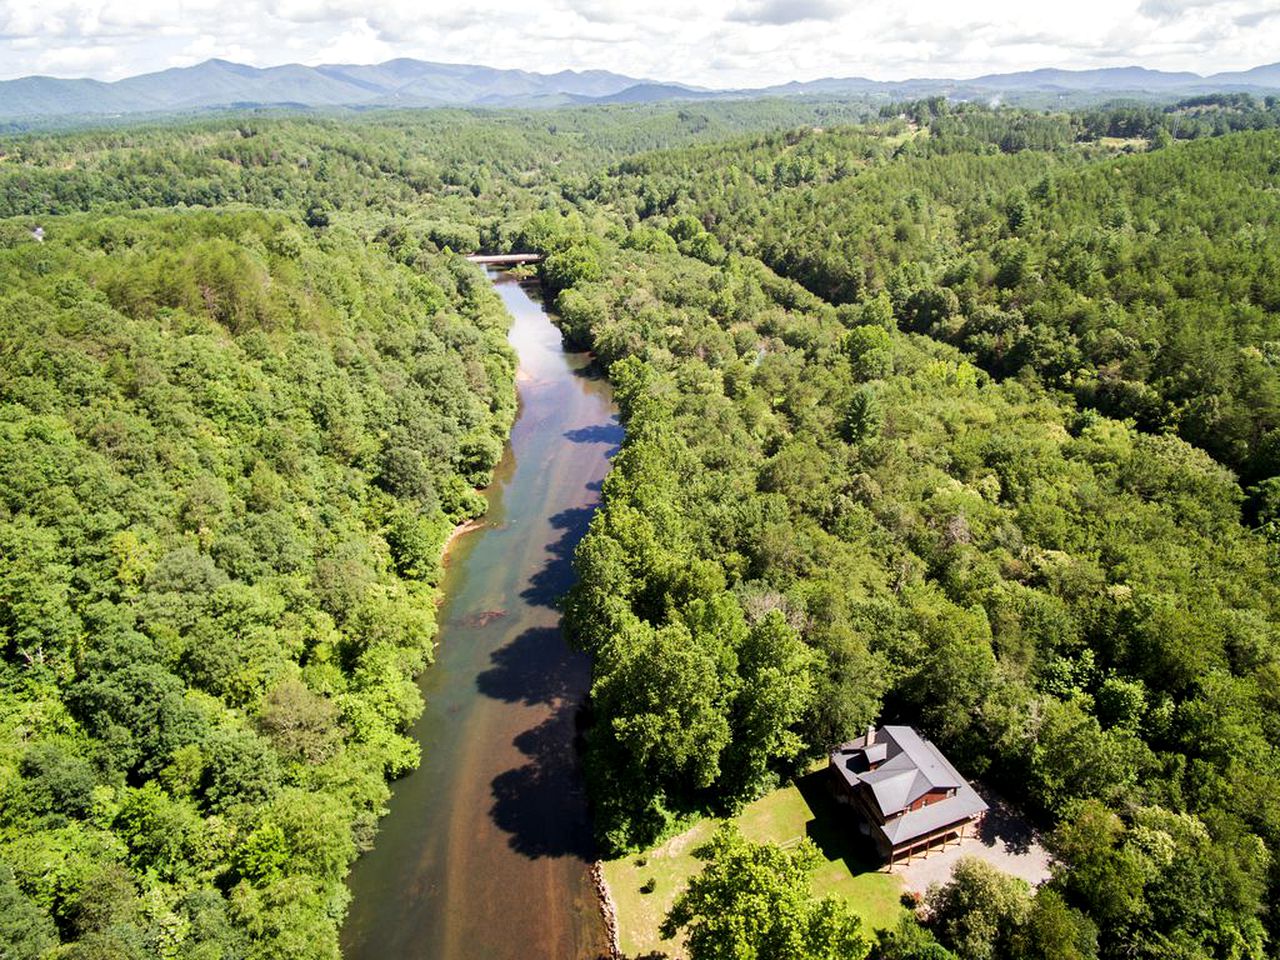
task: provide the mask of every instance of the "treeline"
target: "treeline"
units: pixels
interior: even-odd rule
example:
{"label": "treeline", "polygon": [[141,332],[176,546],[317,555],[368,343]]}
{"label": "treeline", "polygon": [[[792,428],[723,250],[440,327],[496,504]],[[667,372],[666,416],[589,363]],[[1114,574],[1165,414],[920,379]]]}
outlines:
{"label": "treeline", "polygon": [[514,223],[559,192],[556,184],[587,176],[620,156],[725,137],[743,130],[857,122],[870,110],[860,103],[776,100],[678,105],[647,105],[569,110],[501,111],[431,110],[337,118],[234,116],[191,122],[0,138],[0,218],[143,207],[250,205],[271,208],[389,214],[465,224],[473,228],[462,243],[462,252],[498,242],[498,227]]}
{"label": "treeline", "polygon": [[414,677],[432,657],[440,550],[452,526],[484,508],[473,488],[487,480],[515,414],[514,358],[505,340],[506,314],[479,271],[457,259],[423,254],[398,264],[384,248],[339,227],[316,232],[282,213],[238,212],[51,218],[42,244],[10,230],[0,255],[0,718],[0,952],[7,958],[336,958],[349,861],[369,846],[389,795],[387,779],[416,766],[419,751],[406,730],[422,708]]}
{"label": "treeline", "polygon": [[[694,219],[655,221],[605,239],[584,219],[570,218],[541,231],[550,256],[545,265],[567,334],[594,347],[615,384],[628,436],[604,486],[604,502],[576,556],[580,578],[565,613],[575,641],[595,658],[588,765],[601,839],[615,851],[652,843],[696,812],[725,813],[875,719],[917,725],[959,764],[1054,824],[1055,879],[1039,905],[1018,899],[1019,924],[1036,909],[1035,951],[1026,930],[974,952],[940,926],[936,934],[961,956],[1262,957],[1268,948],[1280,880],[1270,853],[1280,842],[1280,788],[1276,553],[1238,521],[1241,492],[1230,472],[1180,438],[1146,432],[1062,400],[1032,378],[992,379],[953,348],[909,332],[889,294],[834,307],[747,257],[725,253]],[[927,931],[910,930],[878,947],[885,957],[947,957]],[[955,898],[981,930],[985,897]]]}
{"label": "treeline", "polygon": [[[1239,472],[1246,487],[1260,484],[1251,509],[1260,517],[1276,513],[1275,485],[1265,483],[1280,473],[1280,279],[1279,132],[1240,133],[1125,157],[1058,149],[989,154],[965,148],[963,139],[937,150],[923,131],[905,140],[891,156],[866,130],[794,135],[664,153],[628,161],[592,183],[589,195],[633,222],[690,215],[728,248],[754,256],[833,303],[864,304],[885,293],[904,328],[956,344],[996,377],[1031,376],[1112,417],[1132,419],[1146,431],[1177,433]],[[799,167],[805,174],[788,179],[778,171]]]}
{"label": "treeline", "polygon": [[1187,98],[1165,106],[1143,105],[1114,105],[1082,112],[1081,126],[1086,136],[1159,140],[1165,138],[1187,140],[1249,130],[1273,129],[1280,126],[1280,97],[1272,95],[1259,98],[1247,93],[1219,93]]}
{"label": "treeline", "polygon": [[1174,140],[1190,140],[1242,131],[1280,128],[1280,96],[1255,97],[1247,93],[1217,93],[1186,98],[1167,104],[1137,103],[1110,103],[1068,112],[1005,108],[996,110],[978,103],[955,103],[939,96],[903,104],[884,105],[879,112],[883,119],[903,117],[928,130],[933,139],[980,149],[997,148],[1005,152],[1032,149],[1044,150],[1107,139],[1129,141],[1121,147],[1131,149],[1145,140],[1163,146]]}

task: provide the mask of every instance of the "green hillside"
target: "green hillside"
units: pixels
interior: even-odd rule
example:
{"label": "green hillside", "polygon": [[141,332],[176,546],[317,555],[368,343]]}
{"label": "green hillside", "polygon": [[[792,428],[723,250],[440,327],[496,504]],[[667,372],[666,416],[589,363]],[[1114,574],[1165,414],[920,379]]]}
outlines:
{"label": "green hillside", "polygon": [[422,256],[410,270],[343,229],[316,236],[286,216],[245,212],[50,220],[45,243],[7,242],[0,251],[4,348],[0,352],[0,828],[0,896],[5,957],[35,956],[61,939],[76,957],[335,956],[349,862],[370,842],[389,793],[386,778],[415,766],[419,748],[404,733],[422,706],[413,678],[432,657],[440,548],[451,528],[482,507],[472,488],[486,480],[514,414],[513,359],[504,339],[505,314],[478,271],[449,257]]}

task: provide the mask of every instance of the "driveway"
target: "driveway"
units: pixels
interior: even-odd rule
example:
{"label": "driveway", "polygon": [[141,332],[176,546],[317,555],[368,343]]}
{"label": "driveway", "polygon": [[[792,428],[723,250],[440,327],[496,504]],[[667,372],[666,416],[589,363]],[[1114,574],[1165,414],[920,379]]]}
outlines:
{"label": "driveway", "polygon": [[973,856],[990,864],[1005,873],[1020,877],[1034,887],[1049,879],[1051,858],[1041,843],[1039,834],[1023,817],[990,791],[975,784],[975,788],[990,806],[976,837],[971,837],[894,865],[892,872],[902,878],[906,890],[924,894],[930,885],[947,883],[957,861],[964,857]]}

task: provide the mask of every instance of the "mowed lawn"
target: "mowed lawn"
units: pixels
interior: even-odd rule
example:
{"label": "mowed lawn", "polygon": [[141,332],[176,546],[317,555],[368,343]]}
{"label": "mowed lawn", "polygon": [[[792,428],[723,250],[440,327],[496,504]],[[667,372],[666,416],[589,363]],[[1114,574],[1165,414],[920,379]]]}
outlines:
{"label": "mowed lawn", "polygon": [[[814,772],[750,804],[734,821],[748,839],[792,846],[807,836],[816,843],[826,859],[812,874],[813,892],[819,895],[833,894],[847,901],[870,928],[893,927],[905,911],[900,902],[903,888],[899,877],[882,872],[850,840],[845,819],[825,792],[825,771]],[[681,955],[679,941],[662,941],[657,930],[678,894],[702,863],[691,854],[713,834],[718,821],[704,819],[687,831],[646,852],[604,863],[604,872],[617,907],[621,948],[626,955],[642,955],[656,950],[674,956]],[[641,887],[653,880],[653,892],[641,893]]]}

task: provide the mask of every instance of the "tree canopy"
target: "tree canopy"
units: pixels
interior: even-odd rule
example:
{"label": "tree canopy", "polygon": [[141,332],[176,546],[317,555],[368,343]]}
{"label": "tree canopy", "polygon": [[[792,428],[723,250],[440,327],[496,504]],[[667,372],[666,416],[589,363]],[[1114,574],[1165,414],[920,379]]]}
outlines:
{"label": "tree canopy", "polygon": [[[601,843],[614,851],[651,843],[697,815],[729,813],[878,717],[911,723],[1046,824],[1057,861],[1053,882],[1035,893],[970,864],[932,896],[929,930],[910,922],[874,944],[879,957],[1263,958],[1280,937],[1280,637],[1280,380],[1277,376],[1277,103],[1227,95],[1159,106],[1040,112],[926,101],[887,108],[803,100],[545,111],[437,111],[344,118],[251,116],[3,138],[0,151],[0,699],[0,944],[12,957],[335,957],[349,862],[372,842],[391,778],[418,761],[407,728],[422,706],[413,678],[431,659],[440,549],[452,525],[474,515],[515,413],[514,365],[499,301],[458,251],[534,249],[567,340],[593,351],[614,385],[627,435],[575,560],[580,580],[563,605],[572,641],[594,658],[585,764]],[[807,852],[756,847],[725,831],[667,923],[700,956],[862,956],[872,945],[840,905],[807,896]]]}
{"label": "tree canopy", "polygon": [[472,487],[488,476],[514,414],[513,365],[500,304],[474,269],[450,257],[423,255],[407,266],[347,230],[316,234],[284,214],[242,212],[46,220],[46,240],[0,250],[5,346],[0,355],[0,858],[6,956],[40,956],[61,940],[73,956],[334,957],[349,862],[368,844],[389,794],[385,779],[415,765],[418,747],[405,733],[422,706],[413,678],[431,658],[439,551],[449,528],[480,509]]}
{"label": "tree canopy", "polygon": [[848,905],[833,897],[815,898],[809,890],[809,870],[820,856],[807,840],[790,852],[768,844],[751,844],[730,825],[722,825],[710,841],[694,853],[707,864],[678,897],[663,923],[663,937],[672,938],[682,931],[690,960],[860,960],[870,951],[859,920]]}

